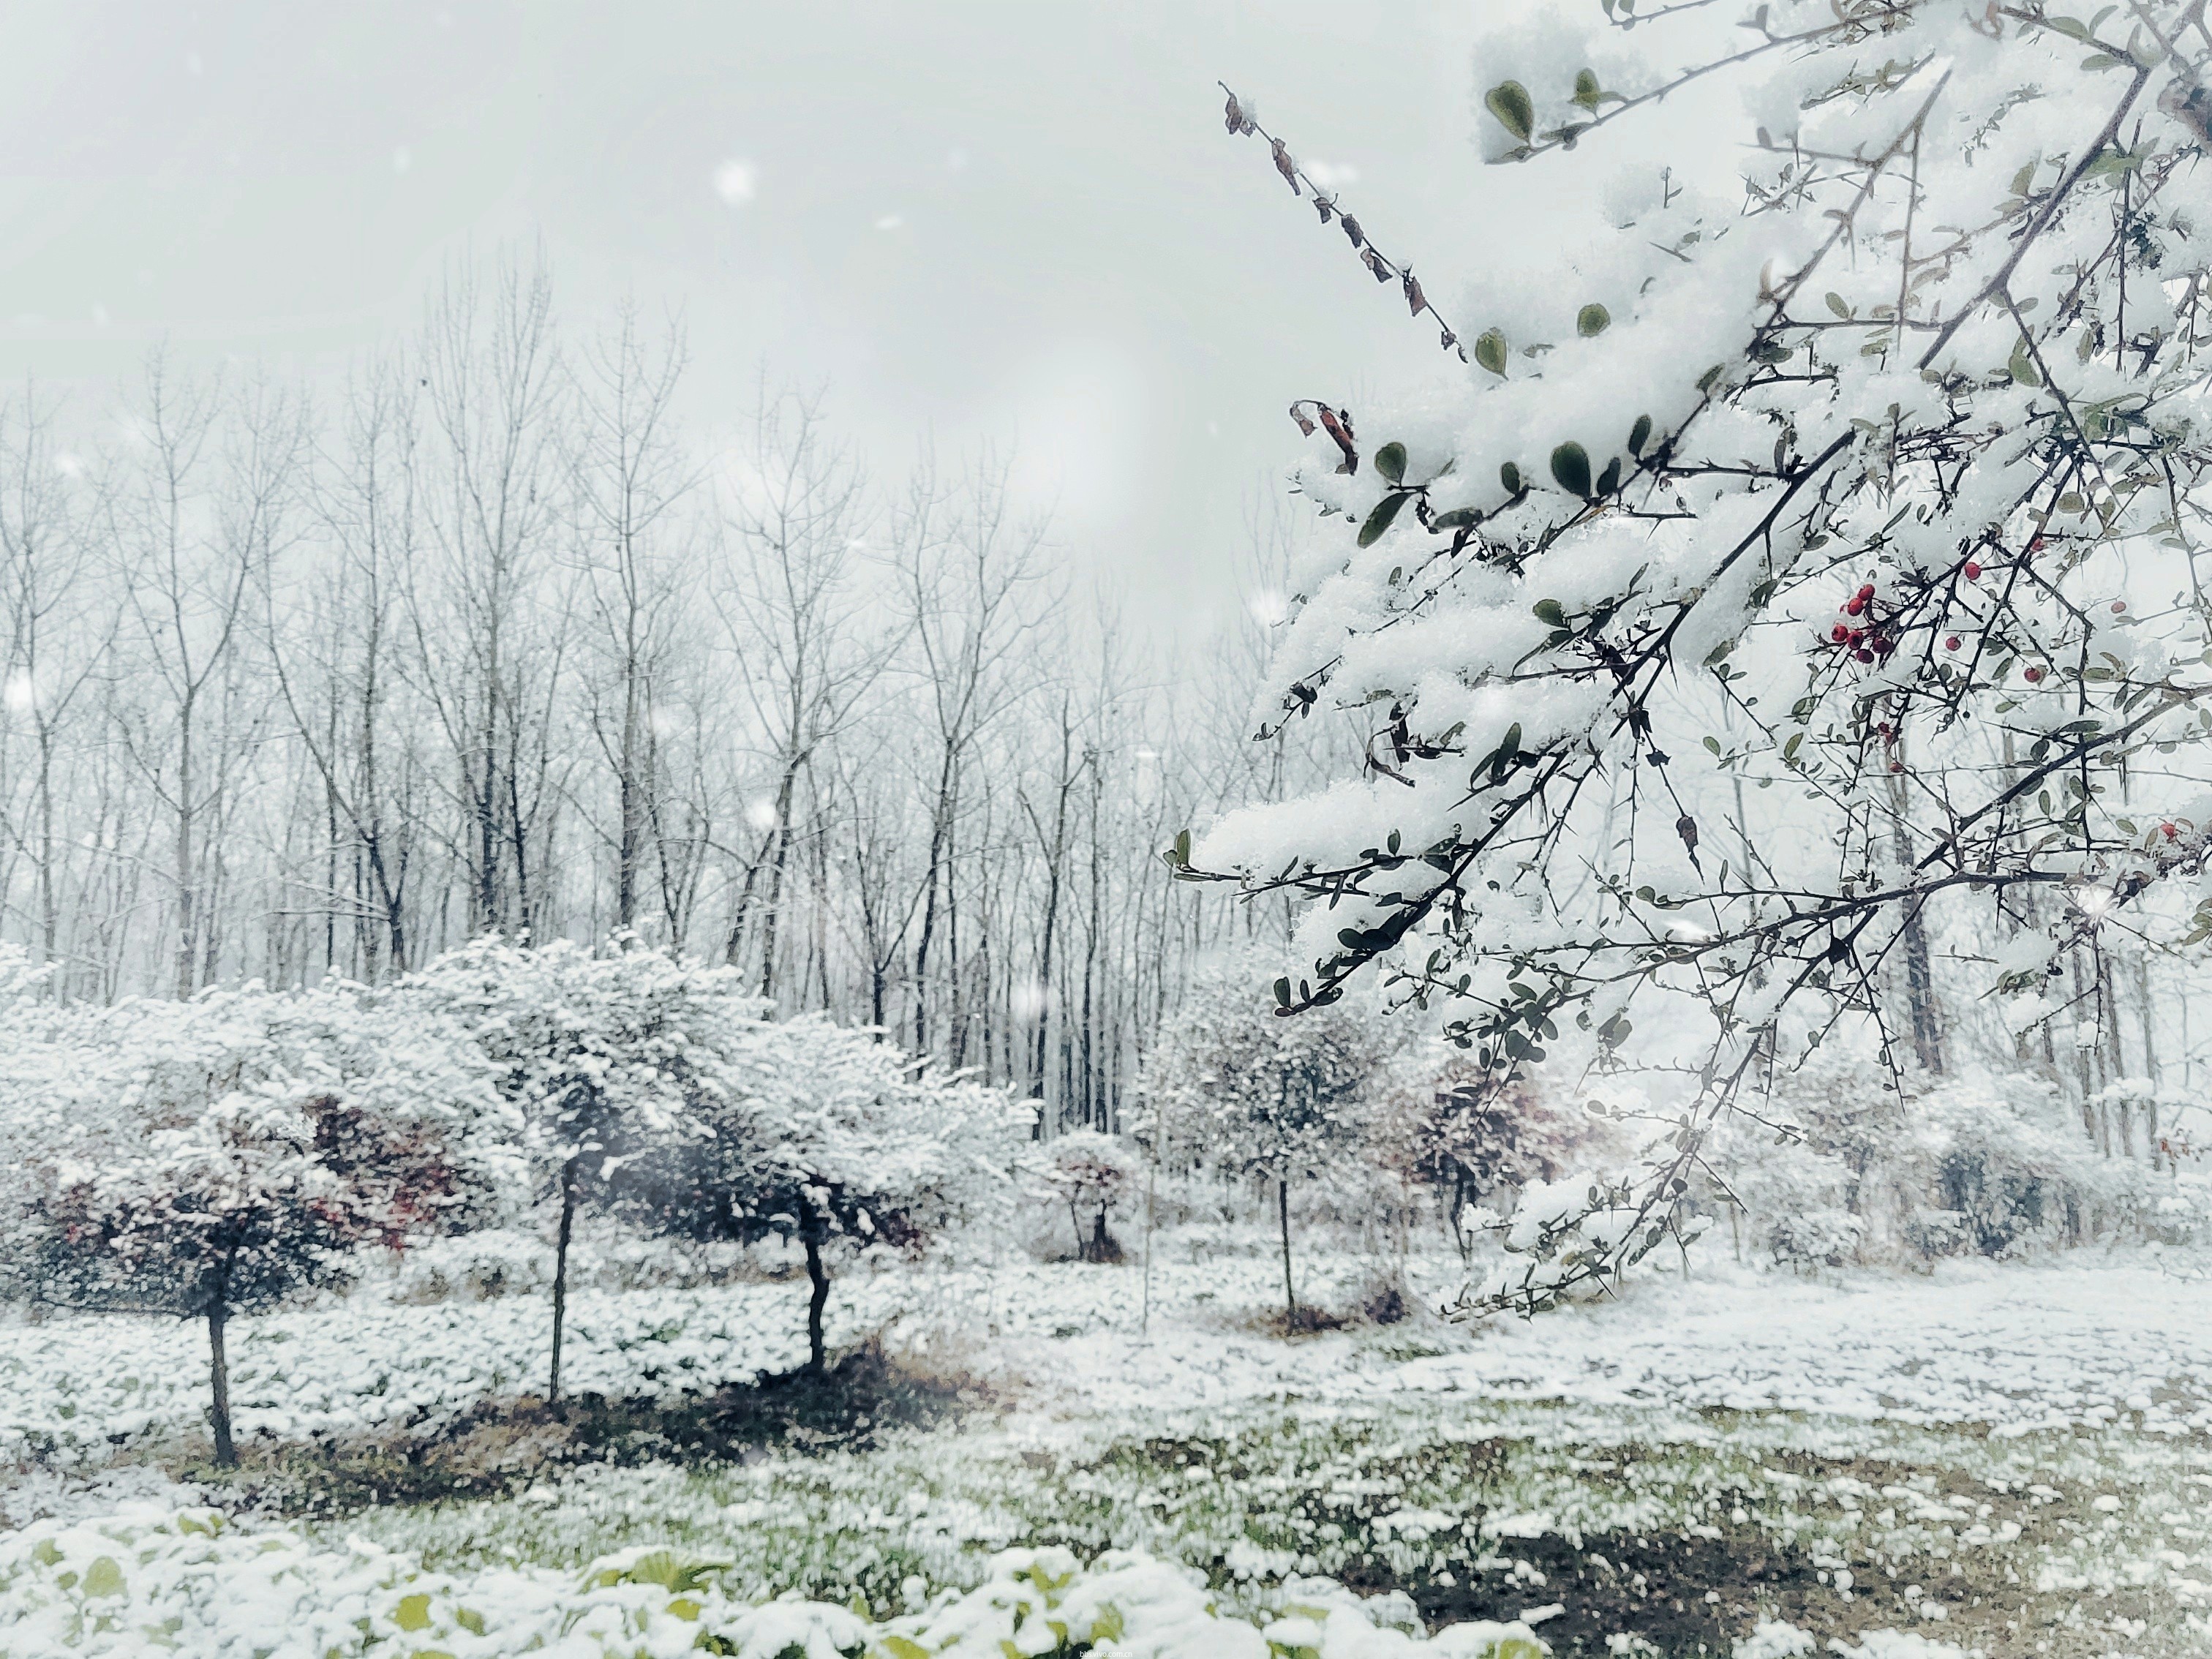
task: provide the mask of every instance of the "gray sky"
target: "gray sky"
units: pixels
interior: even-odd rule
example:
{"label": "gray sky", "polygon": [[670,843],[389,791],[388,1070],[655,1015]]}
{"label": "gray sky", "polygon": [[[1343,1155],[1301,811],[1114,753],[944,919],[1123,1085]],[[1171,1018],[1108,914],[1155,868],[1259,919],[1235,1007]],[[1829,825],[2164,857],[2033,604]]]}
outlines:
{"label": "gray sky", "polygon": [[1483,169],[1474,151],[1472,38],[1520,0],[1250,0],[1246,3],[674,3],[475,5],[78,3],[12,6],[0,68],[0,372],[106,388],[164,337],[185,358],[251,357],[315,374],[412,323],[426,283],[453,253],[539,237],[552,261],[562,314],[585,322],[628,292],[684,315],[695,354],[689,412],[702,428],[742,411],[756,371],[829,386],[833,408],[886,473],[904,469],[926,431],[946,455],[988,437],[1017,444],[1031,497],[1057,501],[1056,538],[1074,572],[1109,572],[1139,613],[1194,620],[1226,605],[1250,502],[1279,476],[1297,438],[1283,409],[1299,394],[1346,400],[1435,367],[1435,339],[1274,177],[1260,143],[1223,131],[1217,76],[1248,93],[1305,160],[1355,170],[1342,192],[1387,251],[1413,260],[1439,302],[1467,283],[1544,186],[1525,169]]}

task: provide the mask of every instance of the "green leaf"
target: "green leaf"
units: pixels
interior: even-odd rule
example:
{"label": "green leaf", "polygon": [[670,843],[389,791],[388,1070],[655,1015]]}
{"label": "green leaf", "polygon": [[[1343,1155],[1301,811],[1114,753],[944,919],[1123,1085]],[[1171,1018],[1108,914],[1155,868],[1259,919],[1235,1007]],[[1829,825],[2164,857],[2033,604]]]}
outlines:
{"label": "green leaf", "polygon": [[1291,983],[1287,976],[1276,978],[1273,988],[1278,1007],[1289,1007],[1291,1000]]}
{"label": "green leaf", "polygon": [[1640,458],[1644,446],[1649,441],[1652,428],[1652,422],[1649,415],[1640,415],[1632,427],[1627,441],[1627,447],[1631,454]]}
{"label": "green leaf", "polygon": [[1551,474],[1562,489],[1571,495],[1587,500],[1592,494],[1592,477],[1590,462],[1587,453],[1579,443],[1570,441],[1555,448],[1550,458]]}
{"label": "green leaf", "polygon": [[1505,374],[1508,358],[1508,345],[1502,331],[1493,328],[1484,332],[1474,343],[1474,358],[1478,364],[1492,374],[1502,377]]}
{"label": "green leaf", "polygon": [[1604,95],[1598,78],[1591,70],[1585,68],[1577,74],[1574,83],[1573,102],[1594,112],[1599,107]]}
{"label": "green leaf", "polygon": [[1592,337],[1602,332],[1610,325],[1610,313],[1603,305],[1593,302],[1583,306],[1577,313],[1577,325],[1578,333],[1584,337]]}
{"label": "green leaf", "polygon": [[1610,459],[1598,477],[1595,492],[1601,495],[1611,495],[1619,488],[1623,465],[1618,456]]}
{"label": "green leaf", "polygon": [[1395,484],[1402,483],[1407,458],[1406,448],[1402,443],[1393,441],[1384,445],[1376,452],[1373,459],[1376,471],[1390,483]]}
{"label": "green leaf", "polygon": [[1557,599],[1547,599],[1538,601],[1532,608],[1533,615],[1553,628],[1565,627],[1565,620],[1563,608]]}
{"label": "green leaf", "polygon": [[113,1557],[103,1555],[94,1559],[85,1571],[82,1585],[82,1594],[88,1598],[120,1596],[125,1593],[125,1579],[118,1563]]}
{"label": "green leaf", "polygon": [[2023,335],[2016,343],[2008,364],[2008,372],[2015,382],[2032,388],[2041,386],[2042,380],[2034,365],[2027,338]]}
{"label": "green leaf", "polygon": [[1510,461],[1501,465],[1499,475],[1501,485],[1510,495],[1519,495],[1523,487],[1523,481],[1517,465]]}
{"label": "green leaf", "polygon": [[426,1629],[430,1622],[429,1612],[430,1596],[426,1593],[416,1593],[402,1598],[393,1614],[393,1622],[401,1631],[412,1632]]}
{"label": "green leaf", "polygon": [[1838,318],[1848,320],[1851,314],[1849,306],[1840,295],[1832,291],[1826,295],[1826,303],[1832,313]]}
{"label": "green leaf", "polygon": [[1515,138],[1525,145],[1530,141],[1534,130],[1534,112],[1533,103],[1526,89],[1517,82],[1508,80],[1488,90],[1484,98],[1485,106]]}
{"label": "green leaf", "polygon": [[1411,495],[1403,492],[1394,492],[1385,495],[1371,512],[1361,527],[1357,538],[1358,545],[1364,548],[1370,545],[1388,530]]}
{"label": "green leaf", "polygon": [[1471,507],[1460,507],[1436,515],[1431,521],[1431,528],[1437,531],[1452,531],[1472,526],[1479,523],[1482,516],[1477,509]]}

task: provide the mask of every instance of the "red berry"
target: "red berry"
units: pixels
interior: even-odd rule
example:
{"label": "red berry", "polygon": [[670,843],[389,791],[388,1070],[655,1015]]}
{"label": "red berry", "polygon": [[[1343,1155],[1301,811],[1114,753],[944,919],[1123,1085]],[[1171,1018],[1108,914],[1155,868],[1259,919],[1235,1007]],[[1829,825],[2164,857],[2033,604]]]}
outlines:
{"label": "red berry", "polygon": [[1852,647],[1856,647],[1864,643],[1866,636],[1863,630],[1853,629],[1849,635],[1849,642]]}
{"label": "red berry", "polygon": [[1848,641],[1850,631],[1845,624],[1838,623],[1832,626],[1830,637],[1833,642],[1840,644]]}
{"label": "red berry", "polygon": [[1872,649],[1877,653],[1885,657],[1895,650],[1895,641],[1887,636],[1877,636],[1871,642]]}
{"label": "red berry", "polygon": [[1856,659],[1862,663],[1872,663],[1875,659],[1875,653],[1870,650],[1862,647],[1855,652]]}
{"label": "red berry", "polygon": [[2127,609],[2126,602],[2123,600],[2115,600],[2111,606],[2111,610],[2113,614],[2124,614]]}
{"label": "red berry", "polygon": [[2032,538],[2027,550],[2031,553],[2042,551],[2046,544],[2046,539],[2045,536],[2039,534]]}
{"label": "red berry", "polygon": [[1903,769],[1902,762],[1893,760],[1889,764],[1889,770],[1893,773],[1900,773]]}
{"label": "red berry", "polygon": [[1863,614],[1866,608],[1866,600],[1863,595],[1853,598],[1845,606],[1846,613],[1854,617]]}
{"label": "red berry", "polygon": [[2037,666],[2029,666],[2024,670],[2024,678],[2030,684],[2039,683],[2043,677],[2043,670]]}
{"label": "red berry", "polygon": [[1858,591],[1857,597],[1862,599],[1871,599],[1877,591],[1875,583],[1867,582]]}
{"label": "red berry", "polygon": [[2162,823],[2160,827],[2162,834],[2168,840],[2175,839],[2179,834],[2176,824],[2171,822]]}
{"label": "red berry", "polygon": [[1961,643],[1960,636],[1954,635],[1948,637],[1945,642],[1945,647],[1948,651],[1955,652],[1960,648]]}
{"label": "red berry", "polygon": [[1965,564],[1963,574],[1968,581],[1977,580],[1981,574],[1981,567],[1978,562],[1970,560]]}

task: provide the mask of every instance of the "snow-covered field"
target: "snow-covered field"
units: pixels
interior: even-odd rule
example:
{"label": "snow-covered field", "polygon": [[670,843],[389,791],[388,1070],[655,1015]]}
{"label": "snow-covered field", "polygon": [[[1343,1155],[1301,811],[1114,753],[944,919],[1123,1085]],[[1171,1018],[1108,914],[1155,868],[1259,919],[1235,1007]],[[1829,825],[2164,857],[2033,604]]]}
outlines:
{"label": "snow-covered field", "polygon": [[[1826,1282],[1747,1273],[1717,1261],[1641,1279],[1619,1301],[1472,1329],[1421,1317],[1284,1341],[1269,1329],[1280,1268],[1266,1256],[1167,1261],[1143,1269],[1030,1262],[855,1275],[838,1286],[831,1328],[985,1381],[1001,1409],[866,1447],[721,1466],[580,1468],[497,1500],[365,1511],[297,1533],[247,1516],[214,1533],[175,1516],[222,1494],[130,1465],[201,1433],[206,1371],[196,1327],[74,1317],[0,1331],[0,1435],[29,1466],[0,1504],[0,1656],[133,1651],[165,1625],[189,1655],[264,1651],[246,1630],[297,1632],[297,1652],[483,1655],[572,1638],[574,1654],[688,1651],[702,1631],[775,1659],[797,1626],[746,1624],[750,1604],[783,1593],[870,1604],[878,1623],[821,1637],[810,1658],[918,1659],[922,1601],[1011,1595],[994,1553],[1040,1545],[1139,1551],[1114,1582],[1164,1600],[1146,1646],[1126,1606],[1130,1651],[1380,1659],[1393,1627],[1526,1616],[1556,1650],[1630,1653],[1642,1623],[1590,1562],[1682,1612],[1659,1549],[1711,1550],[1711,1618],[1740,1637],[1771,1613],[1873,1659],[1953,1640],[1987,1652],[2180,1655],[2212,1643],[2211,1284],[2140,1254]],[[246,1437],[422,1428],[540,1384],[550,1311],[540,1295],[414,1305],[367,1288],[345,1303],[233,1327],[234,1394]],[[617,1395],[701,1390],[799,1361],[804,1285],[775,1281],[704,1289],[580,1291],[571,1307],[570,1386]],[[1374,1263],[1340,1255],[1302,1265],[1301,1293],[1322,1306],[1354,1307],[1373,1283]],[[637,1552],[659,1546],[726,1567],[696,1584],[622,1577]],[[1322,1634],[1266,1626],[1299,1599],[1332,1596]],[[1305,1581],[1319,1573],[1393,1596],[1363,1611]],[[1423,1300],[1449,1293],[1449,1262],[1415,1263]],[[1753,1555],[1757,1540],[1804,1564],[1785,1583]],[[1786,1655],[1798,1639],[1776,1626],[1754,1652]],[[1438,1644],[1475,1659],[1474,1630]]]}
{"label": "snow-covered field", "polygon": [[[1986,1423],[2002,1433],[2113,1422],[2166,1434],[2212,1428],[2212,1280],[2179,1275],[2142,1256],[1991,1268],[1960,1265],[1928,1279],[1874,1275],[1838,1285],[1701,1266],[1690,1279],[1652,1274],[1620,1301],[1463,1328],[1423,1319],[1382,1333],[1325,1334],[1286,1346],[1260,1329],[1279,1297],[1278,1266],[1262,1257],[1158,1263],[1152,1277],[1149,1327],[1143,1270],[1021,1261],[994,1267],[887,1272],[836,1282],[829,1313],[833,1343],[880,1332],[902,1346],[952,1340],[974,1347],[966,1361],[1048,1413],[1111,1413],[1224,1405],[1285,1394],[1340,1401],[1436,1392],[1620,1405],[1792,1411],[1911,1422]],[[233,1400],[241,1438],[435,1425],[487,1398],[542,1391],[550,1332],[550,1302],[538,1295],[409,1306],[365,1291],[331,1307],[234,1322],[229,1336]],[[0,1328],[0,1454],[106,1458],[123,1438],[188,1433],[205,1422],[204,1330],[177,1321],[76,1316]],[[767,1282],[694,1290],[585,1291],[570,1301],[567,1387],[614,1396],[667,1395],[791,1370],[804,1359],[804,1282]],[[1373,1275],[1372,1264],[1336,1256],[1302,1271],[1303,1293],[1322,1305],[1351,1302]],[[1447,1262],[1415,1263],[1424,1301],[1441,1303],[1453,1281]]]}

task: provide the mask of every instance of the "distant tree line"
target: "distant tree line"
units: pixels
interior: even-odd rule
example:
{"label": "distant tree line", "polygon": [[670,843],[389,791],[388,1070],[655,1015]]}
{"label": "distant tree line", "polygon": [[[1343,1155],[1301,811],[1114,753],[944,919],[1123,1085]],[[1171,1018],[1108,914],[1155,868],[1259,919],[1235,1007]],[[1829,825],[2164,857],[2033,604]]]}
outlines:
{"label": "distant tree line", "polygon": [[1107,599],[1075,592],[1044,525],[1021,513],[993,455],[884,484],[839,435],[822,398],[763,385],[708,439],[678,425],[685,341],[627,311],[586,329],[563,325],[541,269],[450,272],[411,337],[353,363],[340,388],[313,391],[252,369],[194,375],[158,354],[111,409],[60,403],[33,386],[0,400],[0,934],[51,967],[46,995],[94,1002],[240,983],[386,982],[476,937],[599,939],[617,932],[724,964],[779,1008],[887,1028],[906,1046],[1044,1097],[1045,1125],[1114,1127],[1145,1044],[1194,960],[1234,933],[1282,925],[1282,910],[1240,912],[1167,881],[1155,854],[1194,818],[1320,775],[1243,741],[1265,653],[1256,621],[1179,652],[1139,639]]}

